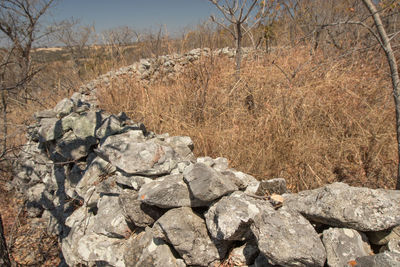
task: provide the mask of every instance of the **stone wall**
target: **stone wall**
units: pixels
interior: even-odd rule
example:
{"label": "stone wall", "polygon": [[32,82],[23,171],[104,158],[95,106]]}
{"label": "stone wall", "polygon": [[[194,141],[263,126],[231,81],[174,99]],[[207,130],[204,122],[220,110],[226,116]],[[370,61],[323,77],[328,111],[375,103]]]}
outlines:
{"label": "stone wall", "polygon": [[334,183],[318,189],[293,194],[287,190],[285,180],[280,178],[258,181],[254,177],[231,168],[225,158],[194,157],[191,137],[160,135],[147,130],[143,124],[131,121],[124,113],[113,115],[97,108],[95,91],[98,84],[119,75],[126,74],[139,75],[139,78],[148,79],[147,71],[153,75],[162,66],[176,66],[210,51],[196,50],[182,56],[166,56],[162,59],[147,60],[105,75],[83,87],[69,99],[62,100],[54,109],[35,113],[37,123],[28,128],[29,139],[16,164],[13,185],[26,196],[28,215],[46,221],[48,232],[59,236],[65,266],[218,266],[219,261],[230,266],[353,266],[400,266],[400,191],[350,187],[342,183]]}

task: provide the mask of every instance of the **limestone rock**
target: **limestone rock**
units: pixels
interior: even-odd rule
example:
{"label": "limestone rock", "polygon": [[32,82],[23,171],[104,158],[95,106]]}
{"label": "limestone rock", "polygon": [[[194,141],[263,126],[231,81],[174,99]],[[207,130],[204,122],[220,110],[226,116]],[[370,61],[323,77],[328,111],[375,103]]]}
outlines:
{"label": "limestone rock", "polygon": [[205,218],[208,230],[213,238],[224,240],[242,240],[247,237],[251,235],[250,226],[256,216],[262,212],[262,210],[267,209],[272,213],[273,209],[268,202],[256,199],[246,195],[245,193],[238,191],[222,198],[211,206],[205,214]]}
{"label": "limestone rock", "polygon": [[74,108],[74,103],[71,99],[65,98],[58,103],[57,104],[53,110],[56,112],[58,117],[64,117],[72,112]]}
{"label": "limestone rock", "polygon": [[186,184],[183,179],[183,175],[179,174],[175,175],[171,175],[162,177],[155,180],[149,183],[143,185],[139,191],[139,199],[144,203],[162,208],[188,207],[192,206],[196,206],[196,201],[192,202],[190,196],[189,190]]}
{"label": "limestone rock", "polygon": [[355,261],[356,264],[351,266],[360,267],[396,267],[400,266],[400,255],[399,253],[391,252],[383,252],[385,253],[381,253],[374,255],[357,258]]}
{"label": "limestone rock", "polygon": [[259,186],[255,194],[260,196],[265,195],[269,195],[276,194],[281,195],[287,193],[286,181],[282,178],[273,178],[275,179],[264,180],[260,181]]}
{"label": "limestone rock", "polygon": [[170,248],[162,239],[154,237],[153,232],[151,228],[146,228],[145,231],[136,236],[132,236],[128,241],[126,246],[124,258],[125,264],[126,266],[139,267],[182,267],[186,266],[182,259],[176,259],[173,253]]}
{"label": "limestone rock", "polygon": [[270,261],[273,264],[285,266],[324,266],[326,258],[326,254],[325,249],[317,233],[311,224],[302,216],[298,213],[290,210],[279,209],[281,210],[271,212],[267,209],[257,217],[251,227],[253,233],[256,237],[259,249]]}
{"label": "limestone rock", "polygon": [[155,236],[161,238],[168,243],[171,244],[188,265],[196,265],[205,266],[214,261],[223,258],[227,248],[222,246],[218,248],[208,235],[206,226],[202,218],[193,212],[191,208],[187,207],[179,208],[170,210],[159,219],[155,223],[153,227],[155,231]]}
{"label": "limestone rock", "polygon": [[38,132],[39,136],[39,141],[42,142],[47,142],[55,140],[61,137],[63,134],[62,122],[59,119],[55,118],[45,118],[41,119],[40,124],[41,125]]}
{"label": "limestone rock", "polygon": [[285,202],[285,206],[302,214],[310,220],[333,226],[350,228],[361,231],[379,231],[391,228],[400,224],[400,191],[391,190],[362,188],[349,186],[343,183],[334,183],[314,190],[304,191],[297,194],[286,195]]}
{"label": "limestone rock", "polygon": [[392,229],[385,230],[377,232],[368,232],[367,234],[369,239],[372,244],[381,245],[386,245],[391,240],[400,240],[400,225],[398,226],[397,226]]}
{"label": "limestone rock", "polygon": [[230,259],[232,264],[236,266],[244,266],[253,264],[259,253],[259,250],[256,244],[248,243],[245,244],[239,247],[232,249],[232,250],[228,258]]}
{"label": "limestone rock", "polygon": [[107,237],[103,235],[99,235],[95,233],[90,233],[83,236],[76,245],[77,245],[78,249],[77,251],[79,255],[83,262],[91,264],[101,263],[106,266],[125,267],[124,256],[125,247],[124,244],[124,240],[112,238]]}
{"label": "limestone rock", "polygon": [[187,167],[183,173],[185,182],[188,184],[190,192],[191,192],[193,199],[200,201],[205,206],[209,205],[213,201],[225,195],[234,191],[238,190],[238,188],[235,184],[229,177],[218,172],[212,168],[204,164],[200,163],[196,163]]}
{"label": "limestone rock", "polygon": [[349,261],[354,260],[358,257],[367,256],[371,254],[372,252],[365,235],[357,231],[352,229],[342,228],[330,228],[323,232],[323,242],[326,249],[327,255],[327,260],[328,266],[333,266],[338,267],[345,266]]}
{"label": "limestone rock", "polygon": [[96,152],[102,157],[105,158],[115,166],[125,173],[130,174],[150,176],[168,174],[176,165],[176,156],[174,150],[170,147],[160,145],[151,140],[139,142],[127,135],[116,135],[112,136],[109,136]]}
{"label": "limestone rock", "polygon": [[98,205],[98,211],[94,219],[95,220],[94,225],[93,231],[100,235],[104,235],[108,237],[117,238],[122,238],[126,237],[130,235],[131,231],[126,222],[125,217],[121,208],[119,205],[118,198],[117,196],[111,196],[105,195],[100,198]]}
{"label": "limestone rock", "polygon": [[153,225],[156,220],[162,216],[165,211],[159,208],[142,203],[138,198],[138,192],[131,190],[125,190],[125,192],[119,195],[119,203],[122,209],[125,218],[133,224],[139,227],[144,227]]}

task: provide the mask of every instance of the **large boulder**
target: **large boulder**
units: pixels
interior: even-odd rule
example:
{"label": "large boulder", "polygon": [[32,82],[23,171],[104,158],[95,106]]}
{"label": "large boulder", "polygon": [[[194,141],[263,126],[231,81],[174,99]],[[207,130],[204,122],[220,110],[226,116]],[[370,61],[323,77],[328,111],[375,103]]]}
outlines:
{"label": "large boulder", "polygon": [[285,200],[285,206],[300,213],[310,220],[332,226],[350,228],[361,231],[379,231],[391,228],[400,224],[400,191],[390,190],[353,187],[343,183],[334,183],[317,189],[300,192],[298,194],[286,195]]}
{"label": "large boulder", "polygon": [[226,249],[222,243],[217,246],[209,236],[207,230],[204,220],[200,216],[193,212],[191,208],[187,207],[183,207],[170,210],[166,213],[158,220],[154,223],[155,236],[162,239],[173,246],[174,248],[184,260],[187,265],[195,265],[206,266],[211,263],[224,257]]}
{"label": "large boulder", "polygon": [[305,218],[295,211],[280,209],[271,213],[268,209],[256,217],[251,227],[252,231],[256,237],[259,249],[269,260],[272,264],[286,266],[324,266],[326,258],[326,254],[325,249],[317,233],[311,224]]}

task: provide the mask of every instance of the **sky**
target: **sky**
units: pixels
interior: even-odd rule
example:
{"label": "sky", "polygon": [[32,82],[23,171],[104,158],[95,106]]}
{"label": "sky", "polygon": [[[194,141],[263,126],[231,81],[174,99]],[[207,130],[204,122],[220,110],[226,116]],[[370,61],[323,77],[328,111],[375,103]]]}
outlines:
{"label": "sky", "polygon": [[219,13],[208,0],[58,0],[57,4],[51,11],[52,15],[56,21],[72,18],[80,20],[80,23],[85,25],[94,24],[97,32],[112,28],[119,26],[129,26],[136,30],[156,29],[165,24],[170,34],[175,34],[187,27],[192,27],[207,20],[211,14]]}

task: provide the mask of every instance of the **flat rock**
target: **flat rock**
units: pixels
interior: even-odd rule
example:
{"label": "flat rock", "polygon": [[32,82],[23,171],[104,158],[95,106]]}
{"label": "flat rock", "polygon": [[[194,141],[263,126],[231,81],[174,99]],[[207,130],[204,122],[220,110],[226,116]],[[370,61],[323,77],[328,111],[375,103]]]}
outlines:
{"label": "flat rock", "polygon": [[191,208],[187,207],[183,207],[170,210],[166,213],[158,220],[154,224],[153,228],[155,232],[155,236],[161,238],[168,243],[171,244],[188,265],[194,265],[205,266],[214,261],[223,258],[226,251],[226,247],[220,247],[218,248],[208,235],[207,229],[204,220],[198,215],[193,212]]}
{"label": "flat rock", "polygon": [[182,173],[175,175],[171,175],[162,177],[143,185],[139,191],[139,199],[144,203],[162,208],[168,208],[185,207],[196,206],[196,204],[202,204],[195,201],[192,203],[188,187],[184,181]]}
{"label": "flat rock", "polygon": [[357,258],[351,266],[360,267],[396,267],[400,266],[400,255],[399,253],[391,252],[383,252],[385,253],[381,253],[374,255]]}
{"label": "flat rock", "polygon": [[204,206],[208,205],[213,201],[225,195],[238,190],[237,186],[234,182],[229,175],[225,175],[202,163],[197,163],[186,167],[183,174],[185,182],[188,184],[190,192],[193,198],[194,199],[202,202]]}
{"label": "flat rock", "polygon": [[205,214],[205,218],[208,230],[213,238],[224,240],[242,240],[251,235],[250,226],[256,216],[260,214],[262,210],[267,209],[271,212],[275,211],[268,202],[253,198],[240,191],[238,191],[222,198],[211,206]]}
{"label": "flat rock", "polygon": [[140,142],[129,136],[123,134],[121,135],[114,135],[108,137],[96,152],[102,157],[106,159],[122,171],[128,174],[132,174],[148,176],[162,175],[170,173],[172,169],[174,169],[176,165],[176,155],[173,149],[170,147],[157,144],[154,140],[149,140]]}
{"label": "flat rock", "polygon": [[342,183],[334,183],[317,189],[300,192],[297,194],[286,195],[285,200],[285,206],[291,209],[299,212],[308,219],[313,221],[318,222],[332,226],[349,228],[361,231],[379,231],[391,228],[400,224],[400,191],[379,189],[373,189],[347,186],[349,185]]}
{"label": "flat rock", "polygon": [[145,231],[139,234],[140,235],[133,236],[128,240],[124,255],[125,266],[140,267],[182,267],[186,266],[182,259],[175,258],[174,254],[171,249],[162,239],[154,237],[152,229],[147,227]]}
{"label": "flat rock", "polygon": [[74,107],[74,103],[71,99],[65,98],[64,99],[57,103],[57,104],[53,110],[56,112],[58,117],[63,117],[69,114],[73,111]]}
{"label": "flat rock", "polygon": [[125,190],[125,192],[119,195],[119,203],[122,209],[124,215],[126,219],[135,225],[139,227],[144,227],[153,225],[154,222],[163,215],[165,211],[157,207],[151,206],[146,204],[142,202],[138,199],[138,192],[131,190]]}
{"label": "flat rock", "polygon": [[311,224],[305,218],[295,211],[280,209],[277,211],[271,212],[267,210],[259,215],[251,226],[251,229],[257,240],[258,246],[261,252],[269,259],[272,264],[286,266],[324,266],[326,258],[326,254],[325,249],[317,233]]}
{"label": "flat rock", "polygon": [[332,266],[339,267],[345,266],[349,261],[354,260],[359,257],[367,256],[371,255],[372,251],[368,243],[368,240],[365,235],[355,230],[346,228],[330,228],[322,232],[323,236],[322,240],[327,252],[327,262],[328,266]]}

